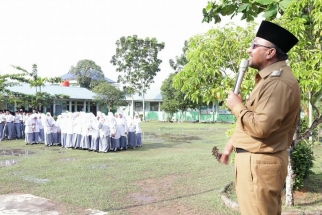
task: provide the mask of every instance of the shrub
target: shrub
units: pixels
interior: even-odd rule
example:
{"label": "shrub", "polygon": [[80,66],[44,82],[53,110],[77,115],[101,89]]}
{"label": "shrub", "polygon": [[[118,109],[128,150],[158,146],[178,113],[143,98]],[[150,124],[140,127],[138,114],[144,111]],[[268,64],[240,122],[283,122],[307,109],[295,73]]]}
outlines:
{"label": "shrub", "polygon": [[294,190],[297,190],[301,189],[304,185],[304,181],[308,176],[310,172],[310,170],[313,166],[313,161],[314,159],[312,147],[310,144],[303,142],[299,142],[293,150],[292,155],[292,159],[294,174],[296,175],[293,186]]}

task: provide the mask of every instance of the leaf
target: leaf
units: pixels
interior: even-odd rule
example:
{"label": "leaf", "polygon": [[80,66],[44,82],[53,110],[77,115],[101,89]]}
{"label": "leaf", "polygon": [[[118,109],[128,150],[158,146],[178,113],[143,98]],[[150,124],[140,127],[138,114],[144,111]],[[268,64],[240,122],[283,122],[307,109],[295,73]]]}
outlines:
{"label": "leaf", "polygon": [[276,0],[256,0],[256,2],[262,5],[268,5],[274,3],[276,3]]}
{"label": "leaf", "polygon": [[279,5],[282,10],[285,10],[289,5],[292,1],[295,1],[293,0],[284,0],[280,2]]}
{"label": "leaf", "polygon": [[[248,8],[249,8],[250,4],[243,4],[238,9],[237,12],[242,12],[242,11],[246,10],[247,12]],[[247,10],[246,9],[247,9]]]}
{"label": "leaf", "polygon": [[205,10],[208,11],[213,7],[213,3],[212,2],[208,2],[207,6],[206,6]]}
{"label": "leaf", "polygon": [[263,17],[267,19],[271,19],[271,18],[276,16],[278,11],[278,6],[277,4],[273,4],[271,5],[270,5],[268,9],[267,9],[263,15]]}

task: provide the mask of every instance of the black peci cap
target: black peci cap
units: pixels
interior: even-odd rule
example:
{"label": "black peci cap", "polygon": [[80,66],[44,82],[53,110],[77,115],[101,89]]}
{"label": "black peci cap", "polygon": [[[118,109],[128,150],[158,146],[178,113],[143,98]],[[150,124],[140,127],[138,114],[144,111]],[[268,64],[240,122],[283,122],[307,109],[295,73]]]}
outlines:
{"label": "black peci cap", "polygon": [[266,21],[262,21],[257,33],[256,36],[264,39],[272,43],[282,50],[283,52],[287,53],[298,41],[298,39],[291,33],[287,30],[278,25],[271,22]]}

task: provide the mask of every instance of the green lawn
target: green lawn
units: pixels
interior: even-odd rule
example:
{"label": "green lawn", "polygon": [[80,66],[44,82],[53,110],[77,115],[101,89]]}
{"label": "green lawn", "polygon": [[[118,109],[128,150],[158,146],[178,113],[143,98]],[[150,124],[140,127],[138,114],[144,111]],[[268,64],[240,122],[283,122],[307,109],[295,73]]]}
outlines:
{"label": "green lawn", "polygon": [[[233,180],[233,165],[220,165],[211,154],[213,145],[222,149],[227,140],[225,133],[232,125],[229,124],[168,123],[150,122],[142,123],[143,136],[143,147],[137,149],[104,154],[79,150],[64,149],[59,147],[46,147],[42,145],[26,145],[21,141],[6,141],[0,142],[0,161],[10,160],[14,159],[17,163],[11,166],[0,168],[0,194],[15,193],[27,193],[47,198],[67,207],[65,214],[82,214],[80,209],[93,208],[108,212],[110,214],[237,214],[222,203],[219,192],[224,185]],[[314,168],[315,173],[312,181],[321,181],[321,155],[315,162],[319,161]],[[300,208],[311,208],[322,203],[316,196],[310,204],[303,204]],[[22,156],[8,155],[2,155],[14,149],[21,149]],[[313,195],[317,194],[321,196],[321,189],[316,184],[309,192]],[[316,151],[321,153],[321,146],[317,146]]]}

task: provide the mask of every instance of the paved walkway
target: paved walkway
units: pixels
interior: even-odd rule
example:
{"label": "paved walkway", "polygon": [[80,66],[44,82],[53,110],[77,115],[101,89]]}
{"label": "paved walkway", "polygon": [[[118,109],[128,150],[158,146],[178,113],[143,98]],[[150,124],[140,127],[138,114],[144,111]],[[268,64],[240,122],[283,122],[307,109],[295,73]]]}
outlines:
{"label": "paved walkway", "polygon": [[[59,211],[56,211],[58,206],[54,203],[51,200],[39,197],[29,194],[7,194],[5,195],[0,195],[0,215],[59,215]],[[106,215],[108,213],[96,210],[88,209],[88,215]]]}

